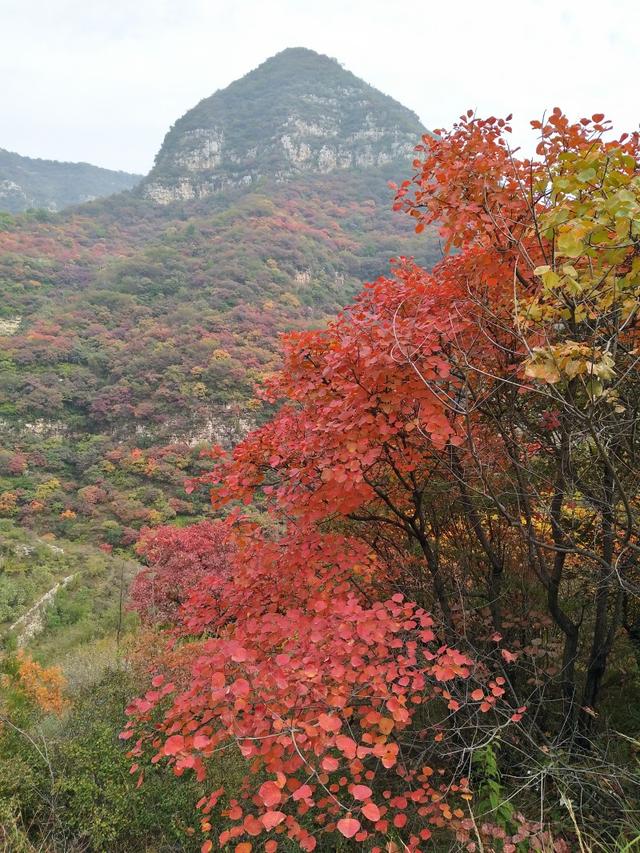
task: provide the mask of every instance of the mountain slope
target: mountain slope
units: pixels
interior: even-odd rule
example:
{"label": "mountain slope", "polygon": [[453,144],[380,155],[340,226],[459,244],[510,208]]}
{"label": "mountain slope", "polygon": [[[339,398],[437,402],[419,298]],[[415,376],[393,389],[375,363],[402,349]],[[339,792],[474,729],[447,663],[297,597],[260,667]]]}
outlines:
{"label": "mountain slope", "polygon": [[252,186],[266,175],[281,181],[307,172],[328,173],[337,169],[380,166],[409,156],[424,130],[415,114],[342,68],[337,61],[303,48],[292,48],[279,53],[239,80],[201,102],[179,119],[166,136],[152,171],[140,188],[146,196],[159,202],[202,197],[228,187]]}
{"label": "mountain slope", "polygon": [[90,546],[58,540],[54,544],[18,527],[9,520],[0,518],[0,649],[7,638],[13,637],[19,646],[26,646],[44,653],[44,657],[61,659],[63,655],[87,643],[113,634],[119,629],[126,629],[136,622],[130,613],[123,612],[121,602],[133,577],[139,569],[139,564],[121,560]]}
{"label": "mountain slope", "polygon": [[[348,302],[363,283],[387,272],[389,257],[412,256],[428,267],[440,256],[435,235],[417,237],[408,218],[392,213],[388,179],[399,180],[410,174],[410,158],[395,147],[395,131],[380,140],[383,165],[337,168],[327,173],[316,167],[283,176],[280,159],[268,173],[266,151],[260,180],[207,194],[198,199],[161,205],[142,193],[126,193],[47,218],[23,214],[0,224],[0,513],[55,535],[98,540],[112,546],[131,544],[141,526],[206,513],[201,498],[184,494],[183,478],[200,470],[199,446],[214,442],[229,445],[267,413],[254,394],[254,384],[279,366],[279,333],[321,324]],[[244,120],[247,137],[256,138],[265,126],[279,123],[281,88],[273,89],[273,65],[268,62],[249,75],[251,86],[262,93],[256,115],[247,108]],[[344,81],[345,91],[352,87],[352,76],[331,60],[312,54],[311,59]],[[188,169],[173,178],[161,168],[168,151],[166,142],[151,180],[196,180]],[[287,111],[306,110],[305,85],[295,96],[288,95]],[[394,119],[379,117],[390,128],[412,114],[392,102]],[[351,102],[348,93],[339,114],[348,114]],[[335,138],[338,145],[350,135],[347,129]],[[172,136],[176,149],[180,149],[180,136]]]}
{"label": "mountain slope", "polygon": [[140,180],[141,176],[119,171],[108,170],[85,163],[70,163],[25,157],[0,148],[0,211],[16,213],[32,208],[42,208],[53,211],[115,193],[130,189]]}

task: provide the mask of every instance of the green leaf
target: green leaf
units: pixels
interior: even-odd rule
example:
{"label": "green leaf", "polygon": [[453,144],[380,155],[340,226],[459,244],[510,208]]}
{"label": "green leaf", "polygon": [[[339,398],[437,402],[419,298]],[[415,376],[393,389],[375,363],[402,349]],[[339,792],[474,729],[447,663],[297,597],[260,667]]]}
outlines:
{"label": "green leaf", "polygon": [[559,253],[564,256],[573,258],[577,258],[583,253],[584,247],[583,242],[570,231],[569,231],[559,235],[557,243]]}
{"label": "green leaf", "polygon": [[551,270],[542,276],[544,284],[546,290],[551,290],[559,284],[560,280],[560,276],[555,272]]}
{"label": "green leaf", "polygon": [[581,171],[577,175],[577,177],[580,182],[585,183],[592,181],[597,175],[596,171],[592,166]]}

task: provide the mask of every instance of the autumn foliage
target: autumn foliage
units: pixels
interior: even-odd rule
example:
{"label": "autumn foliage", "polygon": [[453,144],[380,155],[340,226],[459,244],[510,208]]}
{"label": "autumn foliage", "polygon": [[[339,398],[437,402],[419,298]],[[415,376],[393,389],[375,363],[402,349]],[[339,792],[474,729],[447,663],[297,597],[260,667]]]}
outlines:
{"label": "autumn foliage", "polygon": [[[248,423],[258,423],[261,409],[252,392],[257,380],[280,366],[278,335],[282,330],[320,325],[354,297],[362,279],[384,271],[390,251],[416,254],[426,264],[438,256],[436,240],[414,235],[409,222],[391,212],[384,177],[398,176],[398,163],[392,163],[382,172],[368,170],[306,176],[286,182],[265,182],[249,190],[166,207],[130,194],[99,200],[58,215],[39,213],[3,217],[0,227],[0,280],[4,283],[0,326],[0,407],[5,428],[0,439],[0,517],[14,517],[21,525],[64,537],[128,547],[142,527],[163,525],[183,516],[202,517],[202,500],[184,495],[183,478],[199,474],[197,445],[214,439],[231,447]],[[39,485],[57,478],[59,487],[43,501],[34,497]]]}
{"label": "autumn foliage", "polygon": [[67,706],[65,695],[66,681],[60,667],[56,666],[45,667],[20,650],[13,658],[2,661],[4,671],[0,676],[0,687],[4,691],[10,691],[14,697],[20,697],[38,710],[47,714],[61,714]]}
{"label": "autumn foliage", "polygon": [[[265,399],[280,406],[276,417],[240,442],[229,459],[214,450],[215,469],[189,486],[207,485],[215,509],[232,508],[209,566],[200,530],[159,533],[141,547],[154,564],[157,544],[180,592],[164,612],[171,642],[189,650],[186,672],[159,661],[150,691],[130,705],[132,756],[170,763],[178,776],[189,768],[206,780],[207,766],[223,748],[238,748],[248,767],[241,800],[216,789],[201,800],[203,832],[214,832],[214,809],[229,821],[216,843],[238,842],[237,851],[250,850],[253,836],[273,852],[283,834],[312,851],[321,835],[335,833],[380,851],[391,836],[414,852],[436,831],[476,849],[496,838],[506,851],[527,837],[534,849],[552,849],[544,829],[511,812],[501,828],[474,824],[469,811],[475,795],[468,758],[496,739],[505,742],[512,769],[525,767],[532,757],[585,751],[613,648],[640,625],[631,591],[637,587],[637,309],[640,292],[640,185],[637,135],[608,142],[602,115],[573,124],[556,109],[545,123],[533,122],[540,136],[536,159],[520,159],[508,147],[509,121],[465,115],[452,130],[423,138],[414,179],[397,188],[396,206],[416,218],[416,231],[437,222],[450,253],[429,273],[403,257],[392,262],[391,275],[366,286],[354,304],[321,331],[292,333],[284,339],[284,369],[263,385]],[[149,579],[143,575],[136,597],[147,619]],[[263,513],[259,524],[243,515],[242,504]]]}
{"label": "autumn foliage", "polygon": [[[405,827],[410,802],[425,822],[411,842],[413,848],[431,835],[431,829],[462,818],[468,780],[443,777],[444,769],[425,763],[451,727],[451,720],[466,701],[480,714],[481,698],[491,707],[504,693],[501,677],[472,697],[464,684],[474,669],[471,659],[438,640],[431,616],[398,593],[384,601],[374,594],[385,568],[363,543],[335,534],[321,534],[311,528],[298,528],[276,540],[267,540],[253,525],[243,524],[234,534],[236,549],[232,579],[221,585],[217,577],[196,589],[176,619],[174,635],[208,638],[194,645],[189,688],[177,692],[169,671],[155,676],[152,690],[131,705],[130,712],[139,719],[151,718],[170,699],[161,727],[166,736],[139,740],[133,750],[135,757],[151,745],[157,760],[166,756],[180,775],[187,767],[205,778],[207,760],[222,749],[237,745],[256,778],[256,789],[247,803],[230,802],[225,812],[234,825],[220,835],[220,843],[247,835],[256,836],[279,827],[308,851],[316,848],[316,832],[335,830],[360,841],[382,839],[391,827]],[[401,740],[409,735],[423,745],[424,762],[419,768],[405,765]],[[218,789],[199,804],[206,815],[217,805],[224,792]],[[382,774],[390,788],[373,793]],[[429,712],[435,704],[445,712]],[[314,825],[303,819],[309,811]]]}
{"label": "autumn foliage", "polygon": [[226,529],[221,523],[205,521],[184,528],[166,527],[144,530],[136,546],[136,552],[146,560],[148,567],[137,575],[131,589],[130,604],[147,623],[160,624],[174,622],[182,605],[201,584],[211,593],[228,579],[232,549]]}

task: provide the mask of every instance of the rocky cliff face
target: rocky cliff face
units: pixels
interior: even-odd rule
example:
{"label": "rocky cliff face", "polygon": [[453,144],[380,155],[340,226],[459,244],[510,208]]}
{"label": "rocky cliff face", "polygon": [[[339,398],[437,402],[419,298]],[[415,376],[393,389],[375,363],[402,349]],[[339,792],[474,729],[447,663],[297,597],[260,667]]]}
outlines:
{"label": "rocky cliff face", "polygon": [[415,114],[345,70],[333,59],[302,48],[283,51],[225,89],[204,100],[181,118],[167,134],[153,169],[141,186],[143,194],[159,203],[200,198],[230,187],[249,186],[265,178],[283,181],[308,172],[327,173],[337,169],[364,168],[402,161],[405,170],[412,151],[424,130]]}
{"label": "rocky cliff face", "polygon": [[16,213],[32,208],[43,208],[50,211],[57,211],[70,206],[130,189],[140,180],[141,176],[124,172],[108,170],[85,163],[72,163],[29,158],[0,148],[0,211]]}

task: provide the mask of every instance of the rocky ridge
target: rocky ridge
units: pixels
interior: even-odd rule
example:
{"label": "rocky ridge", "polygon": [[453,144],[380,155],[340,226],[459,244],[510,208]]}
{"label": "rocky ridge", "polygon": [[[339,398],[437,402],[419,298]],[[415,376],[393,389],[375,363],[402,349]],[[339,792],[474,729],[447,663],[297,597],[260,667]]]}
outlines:
{"label": "rocky ridge", "polygon": [[326,174],[335,170],[384,166],[397,161],[402,163],[405,171],[413,149],[425,131],[416,115],[390,97],[383,94],[341,67],[338,61],[303,48],[292,48],[279,53],[239,80],[204,100],[178,120],[168,133],[150,174],[141,185],[143,195],[161,204],[202,198],[225,189],[255,185],[263,179],[286,181],[306,173]]}

